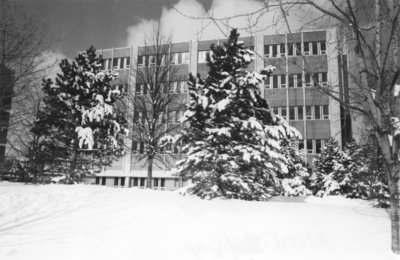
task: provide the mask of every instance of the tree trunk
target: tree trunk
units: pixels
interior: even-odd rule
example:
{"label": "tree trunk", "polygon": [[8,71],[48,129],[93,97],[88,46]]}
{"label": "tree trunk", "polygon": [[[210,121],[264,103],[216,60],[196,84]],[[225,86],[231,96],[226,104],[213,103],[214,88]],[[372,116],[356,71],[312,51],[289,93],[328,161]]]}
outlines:
{"label": "tree trunk", "polygon": [[77,168],[77,160],[78,156],[77,151],[79,147],[78,145],[78,141],[77,138],[74,142],[72,149],[72,151],[70,159],[71,160],[70,163],[69,171],[68,175],[70,175],[67,177],[71,178],[71,182],[72,180],[72,176],[74,176],[76,168]]}
{"label": "tree trunk", "polygon": [[389,179],[390,203],[391,207],[390,211],[391,223],[391,231],[392,251],[397,254],[400,254],[400,179],[398,175],[400,168],[400,163],[396,163],[389,167]]}
{"label": "tree trunk", "polygon": [[147,188],[151,189],[152,187],[152,175],[153,163],[153,159],[151,156],[148,160],[147,175]]}

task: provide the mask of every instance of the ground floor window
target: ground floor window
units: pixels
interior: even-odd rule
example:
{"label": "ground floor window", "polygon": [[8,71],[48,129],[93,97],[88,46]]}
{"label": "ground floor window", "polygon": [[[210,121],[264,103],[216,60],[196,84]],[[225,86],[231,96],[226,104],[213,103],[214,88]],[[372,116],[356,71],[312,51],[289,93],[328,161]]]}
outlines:
{"label": "ground floor window", "polygon": [[96,177],[96,178],[95,182],[97,186],[98,185],[100,184],[100,177]]}
{"label": "ground floor window", "polygon": [[145,178],[143,177],[144,178],[140,178],[140,187],[144,187],[145,185]]}
{"label": "ground floor window", "polygon": [[102,181],[101,185],[106,185],[106,177],[102,177]]}

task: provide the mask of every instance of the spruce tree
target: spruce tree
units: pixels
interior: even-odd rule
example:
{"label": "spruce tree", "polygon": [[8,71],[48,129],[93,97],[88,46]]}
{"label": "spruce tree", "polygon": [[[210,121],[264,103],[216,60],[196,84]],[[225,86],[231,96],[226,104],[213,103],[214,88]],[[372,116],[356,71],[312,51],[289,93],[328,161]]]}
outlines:
{"label": "spruce tree", "polygon": [[349,198],[372,199],[378,199],[377,206],[386,206],[388,203],[388,192],[387,183],[385,179],[385,168],[382,157],[373,145],[357,145],[354,141],[349,142],[342,150],[334,139],[330,139],[324,146],[320,155],[316,156],[313,162],[316,176],[312,183],[313,192],[318,196],[337,195],[341,195]]}
{"label": "spruce tree", "polygon": [[274,194],[279,183],[276,177],[277,172],[287,172],[285,156],[281,153],[280,139],[289,136],[299,135],[298,131],[290,127],[278,116],[274,115],[265,99],[260,96],[259,85],[265,77],[270,75],[274,68],[270,66],[266,67],[261,74],[245,70],[255,57],[253,51],[244,48],[243,42],[239,41],[237,32],[233,29],[227,41],[222,44],[211,46],[211,53],[207,58],[209,73],[205,80],[191,75],[189,80],[190,102],[184,116],[183,122],[185,126],[178,142],[182,142],[185,158],[177,162],[176,169],[178,175],[192,180],[193,184],[188,192],[204,198],[222,197],[249,200],[262,200]]}
{"label": "spruce tree", "polygon": [[332,195],[339,195],[343,193],[343,189],[350,184],[349,173],[347,172],[349,163],[348,157],[347,153],[343,152],[335,139],[331,138],[324,145],[320,154],[316,155],[313,161],[315,173],[315,177],[312,182],[311,187],[315,195],[319,196]]}
{"label": "spruce tree", "polygon": [[123,126],[126,122],[123,113],[118,112],[116,102],[122,98],[122,94],[120,90],[112,86],[112,82],[118,75],[114,73],[102,71],[102,57],[97,55],[95,49],[92,45],[87,51],[79,53],[75,61],[71,63],[66,59],[62,60],[60,64],[61,73],[57,74],[54,85],[53,80],[47,79],[43,80],[44,104],[38,115],[37,121],[32,129],[33,134],[41,138],[39,145],[45,147],[40,151],[53,152],[60,156],[44,163],[54,166],[68,164],[67,177],[72,181],[78,180],[82,172],[87,172],[87,167],[82,160],[82,155],[89,154],[90,163],[99,166],[110,165],[115,157],[121,155],[123,149],[120,134],[126,130]]}
{"label": "spruce tree", "polygon": [[302,141],[295,138],[291,139],[285,139],[281,141],[281,151],[284,155],[286,159],[288,169],[287,173],[281,172],[278,173],[278,178],[280,179],[281,189],[281,194],[284,196],[303,196],[310,195],[313,193],[305,186],[309,180],[309,175],[306,162],[306,159],[304,155],[304,150],[298,150],[298,142]]}

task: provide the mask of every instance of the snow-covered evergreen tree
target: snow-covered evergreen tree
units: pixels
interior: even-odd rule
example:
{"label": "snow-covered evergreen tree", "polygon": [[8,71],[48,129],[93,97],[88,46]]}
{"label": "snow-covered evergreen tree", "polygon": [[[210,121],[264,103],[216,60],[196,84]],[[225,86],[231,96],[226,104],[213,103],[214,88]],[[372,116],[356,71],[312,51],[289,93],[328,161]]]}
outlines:
{"label": "snow-covered evergreen tree", "polygon": [[115,73],[102,71],[102,57],[97,55],[94,47],[90,47],[87,51],[79,53],[75,61],[71,63],[66,59],[62,60],[60,64],[61,73],[57,75],[55,84],[49,79],[43,80],[43,90],[45,95],[43,108],[39,112],[37,122],[31,131],[36,135],[42,137],[41,144],[59,153],[63,157],[46,163],[55,165],[62,161],[69,165],[68,177],[74,180],[78,179],[85,166],[80,155],[86,152],[90,152],[91,163],[98,165],[109,165],[115,156],[121,155],[123,149],[120,133],[127,130],[122,126],[126,123],[123,113],[117,111],[116,102],[123,97],[120,90],[113,87],[111,82],[119,76]]}
{"label": "snow-covered evergreen tree", "polygon": [[346,197],[368,199],[377,199],[378,201],[377,206],[382,207],[387,207],[389,204],[389,194],[386,177],[386,170],[382,156],[377,149],[377,147],[371,144],[362,145],[358,145],[353,141],[346,145],[344,150],[347,154],[351,155],[352,161],[347,170],[351,173],[351,183],[353,189],[347,195]]}
{"label": "snow-covered evergreen tree", "polygon": [[283,120],[272,113],[266,100],[261,97],[259,87],[264,77],[270,75],[274,68],[270,66],[265,68],[261,73],[246,71],[247,66],[255,59],[253,51],[243,48],[243,42],[238,40],[239,35],[233,29],[227,41],[222,44],[211,46],[211,53],[207,58],[209,73],[205,80],[191,76],[189,81],[190,103],[185,113],[183,122],[185,126],[179,141],[183,143],[183,152],[187,154],[184,159],[177,162],[176,167],[177,174],[182,177],[190,179],[194,182],[188,192],[204,198],[224,197],[251,200],[263,200],[275,193],[275,189],[278,184],[276,177],[277,172],[287,172],[285,156],[281,153],[280,139],[293,136],[299,135],[298,131],[286,124]]}
{"label": "snow-covered evergreen tree", "polygon": [[309,175],[304,154],[304,150],[298,150],[298,144],[299,140],[294,138],[290,140],[286,139],[282,140],[281,145],[281,150],[285,157],[286,158],[288,171],[287,173],[279,173],[278,178],[280,179],[281,189],[282,189],[281,194],[285,196],[303,196],[310,195],[313,193],[306,187],[306,183],[309,179]]}
{"label": "snow-covered evergreen tree", "polygon": [[379,200],[378,206],[384,206],[388,201],[388,192],[387,183],[385,179],[385,170],[382,158],[373,146],[369,145],[358,145],[354,142],[347,143],[342,151],[334,139],[330,139],[324,146],[320,155],[316,156],[313,161],[315,170],[316,177],[313,181],[312,188],[314,192],[317,196],[335,195],[341,195],[350,198],[375,199]]}
{"label": "snow-covered evergreen tree", "polygon": [[350,176],[351,175],[348,170],[351,163],[351,157],[347,153],[343,152],[335,139],[331,138],[324,145],[320,154],[316,155],[313,161],[315,173],[315,178],[312,182],[311,187],[315,195],[319,196],[332,195],[342,195],[346,194],[347,189],[351,189]]}

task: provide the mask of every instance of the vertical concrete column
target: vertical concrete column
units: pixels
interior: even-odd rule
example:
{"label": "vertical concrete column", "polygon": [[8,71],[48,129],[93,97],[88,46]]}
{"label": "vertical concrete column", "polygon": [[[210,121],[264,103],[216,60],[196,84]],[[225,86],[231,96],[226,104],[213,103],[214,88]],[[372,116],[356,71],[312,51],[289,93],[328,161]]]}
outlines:
{"label": "vertical concrete column", "polygon": [[285,51],[286,49],[285,61],[286,65],[285,66],[285,71],[286,89],[286,108],[287,122],[290,123],[290,119],[289,102],[289,76],[288,71],[289,73],[289,69],[288,62],[289,64],[288,53],[289,49],[288,42],[288,34],[285,34]]}
{"label": "vertical concrete column", "polygon": [[128,78],[128,84],[127,107],[127,114],[126,114],[128,125],[129,132],[128,136],[124,138],[125,151],[122,168],[123,174],[125,177],[125,187],[129,187],[129,177],[131,170],[132,145],[133,125],[133,99],[135,94],[136,76],[137,50],[138,50],[137,46],[132,46],[131,49],[130,56],[131,64],[129,69]]}
{"label": "vertical concrete column", "polygon": [[[260,72],[264,67],[264,45],[263,36],[254,36],[254,45],[255,59],[254,64],[255,62],[255,67],[254,67],[256,72]],[[262,97],[265,97],[265,91],[264,82],[261,86],[260,84],[260,89]]]}
{"label": "vertical concrete column", "polygon": [[190,57],[189,62],[189,72],[195,75],[197,74],[198,56],[198,41],[193,40],[189,42],[189,53]]}
{"label": "vertical concrete column", "polygon": [[[305,91],[305,66],[304,57],[302,56],[302,85],[303,105],[303,127],[304,131],[303,140],[303,146],[305,150],[304,157],[305,155],[305,159],[307,159],[307,123],[306,114]],[[302,31],[301,36],[301,47],[302,45],[300,52],[303,56],[304,42],[304,36]]]}
{"label": "vertical concrete column", "polygon": [[[327,56],[328,58],[327,62],[328,64],[328,84],[331,90],[332,90],[331,94],[337,96],[335,97],[340,98],[339,92],[340,88],[339,82],[339,64],[338,57],[339,53],[338,48],[338,40],[337,33],[336,29],[330,29],[326,31]],[[340,107],[340,103],[333,98],[334,97],[329,96],[329,108],[330,126],[331,136],[335,138],[340,146],[342,146],[341,129]]]}

